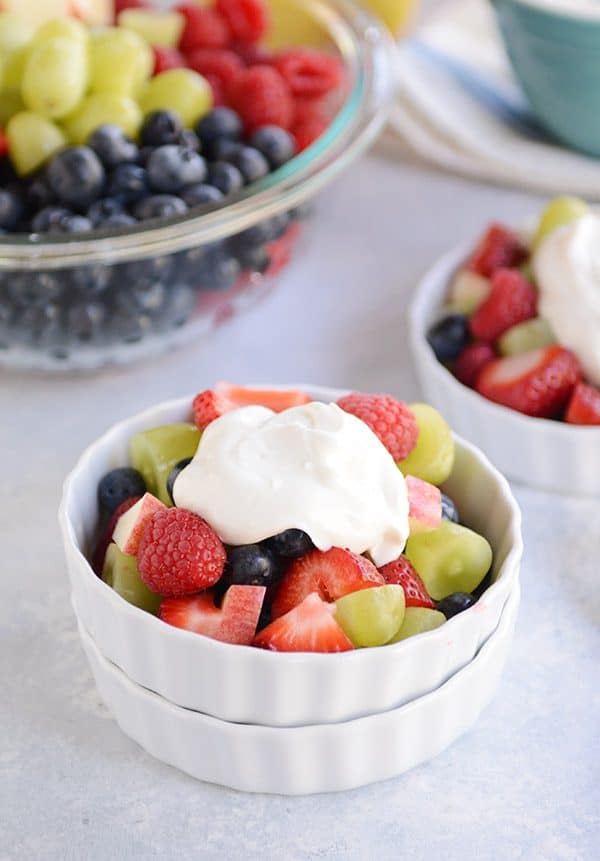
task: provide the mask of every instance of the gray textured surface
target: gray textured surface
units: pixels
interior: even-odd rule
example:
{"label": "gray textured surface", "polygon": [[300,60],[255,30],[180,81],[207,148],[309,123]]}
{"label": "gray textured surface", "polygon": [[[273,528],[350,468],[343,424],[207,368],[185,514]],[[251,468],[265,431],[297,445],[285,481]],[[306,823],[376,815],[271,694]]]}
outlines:
{"label": "gray textured surface", "polygon": [[210,859],[398,859],[588,861],[598,856],[600,789],[600,592],[598,585],[600,506],[597,501],[566,500],[519,488],[526,542],[522,607],[514,648],[497,698],[473,731],[438,759],[397,780],[341,795],[294,799],[247,796],[198,783],[154,761],[124,737],[100,703],[75,632],[56,520],[61,481],[81,449],[111,422],[158,400],[207,386],[216,378],[255,381],[302,380],[391,391],[410,399],[418,394],[406,346],[403,306],[420,273],[446,247],[477,232],[489,218],[520,219],[540,206],[535,198],[464,182],[415,167],[371,157],[365,160],[324,197],[308,251],[265,304],[225,327],[207,344],[134,369],[76,378],[50,378],[3,375],[0,391],[0,445],[4,494],[0,517],[3,593],[0,621],[0,859]]}

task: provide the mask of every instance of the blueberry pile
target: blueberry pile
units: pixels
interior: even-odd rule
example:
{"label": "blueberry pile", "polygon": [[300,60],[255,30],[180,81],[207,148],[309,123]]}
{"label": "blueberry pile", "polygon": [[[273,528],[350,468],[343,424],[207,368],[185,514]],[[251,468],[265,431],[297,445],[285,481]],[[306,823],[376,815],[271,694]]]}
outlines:
{"label": "blueberry pile", "polygon": [[[141,130],[139,145],[128,139],[117,126],[103,125],[94,131],[85,146],[68,147],[56,154],[41,173],[23,180],[16,178],[7,159],[0,159],[0,232],[40,234],[54,237],[134,227],[139,223],[194,211],[199,213],[225,205],[230,197],[284,164],[294,153],[293,138],[277,126],[260,128],[245,142],[240,119],[229,107],[212,109],[194,129],[183,128],[176,114],[162,110],[149,115]],[[282,237],[300,213],[286,213],[261,223],[232,238],[179,253],[116,265],[97,263],[70,269],[0,272],[0,350],[16,344],[46,351],[56,359],[68,359],[72,350],[85,344],[100,347],[137,342],[151,334],[166,332],[185,324],[198,304],[200,291],[230,290],[243,272],[264,273],[271,264],[269,244]]]}

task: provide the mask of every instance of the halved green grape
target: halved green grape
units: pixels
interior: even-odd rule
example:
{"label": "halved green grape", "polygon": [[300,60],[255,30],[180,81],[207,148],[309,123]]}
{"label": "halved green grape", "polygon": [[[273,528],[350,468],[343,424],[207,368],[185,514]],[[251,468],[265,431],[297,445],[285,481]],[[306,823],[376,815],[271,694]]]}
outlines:
{"label": "halved green grape", "polygon": [[57,37],[34,44],[25,64],[21,88],[22,97],[27,107],[31,110],[53,119],[62,118],[74,109],[82,99],[87,87],[87,63],[86,54],[79,43],[71,39]]}
{"label": "halved green grape", "polygon": [[141,579],[135,557],[126,555],[112,542],[107,549],[101,578],[128,602],[141,609],[151,613],[157,613],[162,600],[160,596],[148,589]]}
{"label": "halved green grape", "polygon": [[0,90],[0,127],[5,128],[11,117],[25,109],[21,96],[19,88],[14,87]]}
{"label": "halved green grape", "polygon": [[36,44],[55,38],[66,38],[74,40],[86,50],[89,37],[89,30],[85,25],[75,18],[71,17],[60,17],[48,20],[36,31],[33,41]]}
{"label": "halved green grape", "polygon": [[461,269],[456,274],[451,284],[449,295],[449,303],[452,311],[464,314],[468,316],[475,312],[480,305],[487,299],[491,290],[491,281],[483,276],[466,269]]}
{"label": "halved green grape", "polygon": [[409,405],[415,415],[419,429],[419,434],[416,446],[406,459],[397,464],[404,475],[411,475],[438,486],[448,479],[453,469],[455,456],[455,446],[451,429],[439,412],[427,404],[418,403]]}
{"label": "halved green grape", "polygon": [[131,465],[142,473],[149,491],[159,498],[168,507],[173,504],[167,489],[167,482],[170,472],[176,464],[183,460],[194,456],[201,438],[201,432],[194,424],[182,423],[159,427],[136,434],[131,438],[130,445]]}
{"label": "halved green grape", "polygon": [[473,592],[485,577],[492,563],[493,554],[490,545],[484,537],[465,527],[443,519],[439,528],[433,531],[415,534],[410,536],[406,545],[405,554],[422,579],[429,594],[435,600],[439,600],[455,592]]}
{"label": "halved green grape", "polygon": [[128,137],[136,138],[142,121],[142,114],[136,102],[129,97],[106,93],[96,93],[85,98],[75,110],[62,122],[70,142],[77,144],[84,144],[88,139],[91,133],[99,126],[105,124],[112,124],[120,127]]}
{"label": "halved green grape", "polygon": [[534,239],[533,245],[535,250],[545,237],[559,227],[569,223],[591,212],[589,205],[583,200],[579,198],[566,196],[562,196],[551,201],[544,210],[541,216]]}
{"label": "halved green grape", "polygon": [[171,110],[178,113],[184,125],[191,127],[213,107],[213,98],[211,86],[204,77],[189,69],[173,69],[158,74],[147,83],[139,98],[139,102],[145,115],[158,110]]}
{"label": "halved green grape", "polygon": [[134,8],[121,11],[118,19],[119,27],[128,29],[138,34],[150,45],[158,45],[170,47],[177,47],[185,24],[184,16],[175,11],[170,12],[151,9]]}
{"label": "halved green grape", "polygon": [[9,143],[11,160],[16,170],[21,176],[34,171],[47,161],[53,154],[65,146],[67,142],[62,130],[48,119],[30,111],[21,111],[11,118],[6,127],[6,133]]}
{"label": "halved green grape", "polygon": [[386,644],[396,633],[402,624],[405,611],[405,596],[402,586],[392,584],[360,590],[336,600],[336,620],[355,647],[371,647]]}
{"label": "halved green grape", "polygon": [[504,356],[510,356],[528,352],[555,344],[556,339],[549,324],[543,318],[535,318],[513,326],[502,335],[498,342],[500,353]]}
{"label": "halved green grape", "polygon": [[90,90],[94,93],[107,93],[135,98],[152,73],[154,60],[151,48],[136,32],[119,28],[108,28],[93,34],[90,43]]}
{"label": "halved green grape", "polygon": [[403,622],[398,632],[389,643],[395,643],[421,633],[436,629],[446,622],[446,617],[439,611],[427,608],[415,607],[406,608]]}

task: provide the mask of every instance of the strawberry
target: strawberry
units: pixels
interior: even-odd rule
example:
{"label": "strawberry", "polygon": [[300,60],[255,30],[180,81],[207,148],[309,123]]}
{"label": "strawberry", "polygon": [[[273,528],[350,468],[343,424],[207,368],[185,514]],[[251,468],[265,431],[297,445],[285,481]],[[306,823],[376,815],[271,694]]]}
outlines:
{"label": "strawberry", "polygon": [[267,32],[270,21],[267,7],[264,0],[216,0],[216,9],[228,23],[233,39],[242,44],[250,45],[259,41]]}
{"label": "strawberry", "polygon": [[232,585],[227,591],[220,609],[215,606],[213,594],[209,591],[197,595],[175,598],[168,598],[161,602],[159,617],[168,624],[200,634],[224,642],[240,645],[250,645],[255,635],[266,591],[265,587]]}
{"label": "strawberry", "polygon": [[515,325],[536,316],[537,304],[537,294],[530,282],[516,269],[500,269],[493,274],[490,294],[469,319],[469,329],[474,339],[493,343],[506,331]]}
{"label": "strawberry", "polygon": [[264,628],[254,639],[253,645],[274,651],[287,652],[340,652],[353,650],[352,644],[342,629],[335,620],[335,605],[327,603],[320,598],[318,594],[312,592],[300,604]]}
{"label": "strawberry", "polygon": [[327,551],[314,550],[291,564],[281,582],[272,607],[272,617],[276,618],[285,614],[298,605],[310,594],[315,592],[326,601],[334,601],[347,594],[366,588],[382,585],[384,581],[373,564],[364,557],[343,549],[334,547]]}
{"label": "strawberry", "polygon": [[409,521],[411,534],[435,530],[440,526],[442,515],[442,499],[440,489],[434,485],[410,475],[406,479],[409,503]]}
{"label": "strawberry", "polygon": [[133,556],[137,554],[146,525],[152,517],[156,511],[163,510],[167,507],[148,491],[140,500],[120,517],[113,532],[113,540],[124,554]]}
{"label": "strawberry", "polygon": [[136,496],[127,499],[119,505],[110,518],[93,552],[91,560],[93,569],[98,576],[102,575],[107,548],[113,540],[113,535],[116,526],[121,516],[138,503],[141,497]]}
{"label": "strawberry", "polygon": [[401,555],[398,559],[378,569],[387,584],[401,585],[405,594],[406,607],[422,607],[434,609],[436,605],[428,594],[423,582],[408,559]]}
{"label": "strawberry", "polygon": [[192,406],[195,424],[203,431],[211,422],[235,408],[235,405],[226,397],[213,390],[205,390],[197,395],[194,399]]}
{"label": "strawberry", "polygon": [[417,422],[413,412],[406,404],[388,395],[380,395],[353,393],[338,400],[337,405],[345,411],[357,417],[367,424],[388,450],[396,462],[404,460],[416,446],[419,433]]}
{"label": "strawberry", "polygon": [[185,19],[185,25],[179,43],[179,50],[185,54],[197,48],[223,48],[227,46],[231,38],[231,33],[227,22],[218,11],[210,7],[203,7],[193,3],[185,3],[175,8]]}
{"label": "strawberry", "polygon": [[513,232],[499,224],[492,224],[481,239],[467,264],[467,268],[485,277],[489,277],[498,269],[518,266],[528,258],[528,250]]}
{"label": "strawberry", "polygon": [[481,372],[477,381],[476,388],[479,393],[490,400],[531,416],[554,418],[562,412],[581,376],[581,369],[575,354],[557,345],[506,358],[497,359],[488,364]]}
{"label": "strawberry", "polygon": [[276,412],[281,412],[290,408],[306,404],[311,402],[311,398],[303,392],[292,390],[264,390],[248,388],[224,382],[218,382],[215,387],[216,393],[226,398],[237,406],[260,405],[268,408]]}
{"label": "strawberry", "polygon": [[471,388],[475,387],[479,375],[484,367],[496,358],[495,351],[491,345],[484,343],[475,343],[469,345],[462,350],[455,362],[453,367],[453,371],[456,378],[465,385]]}
{"label": "strawberry", "polygon": [[226,562],[226,552],[218,536],[205,520],[192,512],[179,508],[167,508],[156,512],[146,525],[137,554],[138,567],[143,581],[153,592],[168,597],[185,596],[211,587],[221,578]]}
{"label": "strawberry", "polygon": [[152,48],[154,55],[154,64],[153,75],[172,69],[185,68],[187,64],[183,55],[175,48],[155,44]]}
{"label": "strawberry", "polygon": [[600,425],[600,390],[590,385],[580,382],[576,386],[569,403],[565,418],[568,423],[580,425]]}

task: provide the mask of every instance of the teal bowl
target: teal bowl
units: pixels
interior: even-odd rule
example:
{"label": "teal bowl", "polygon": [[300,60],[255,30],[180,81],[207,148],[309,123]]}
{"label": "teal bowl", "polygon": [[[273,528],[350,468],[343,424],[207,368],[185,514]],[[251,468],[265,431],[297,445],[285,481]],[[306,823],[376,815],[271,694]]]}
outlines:
{"label": "teal bowl", "polygon": [[515,73],[539,122],[562,143],[593,156],[600,157],[600,0],[595,4],[589,0],[563,0],[552,7],[543,0],[491,0],[496,12],[504,43]]}

